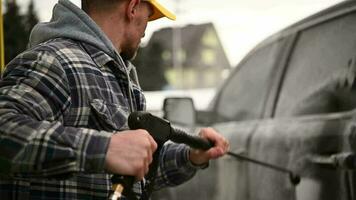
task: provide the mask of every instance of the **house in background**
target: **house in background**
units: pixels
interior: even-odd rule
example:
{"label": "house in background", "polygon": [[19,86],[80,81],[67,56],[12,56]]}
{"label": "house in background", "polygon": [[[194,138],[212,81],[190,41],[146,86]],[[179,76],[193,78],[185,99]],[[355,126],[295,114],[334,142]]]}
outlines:
{"label": "house in background", "polygon": [[143,89],[147,91],[155,90],[159,90],[167,88],[182,89],[203,88],[216,87],[224,78],[224,74],[229,71],[231,67],[216,31],[212,23],[204,23],[206,24],[188,25],[184,27],[176,28],[164,28],[154,32],[146,46],[140,49],[134,63],[137,67],[138,74],[140,78]]}

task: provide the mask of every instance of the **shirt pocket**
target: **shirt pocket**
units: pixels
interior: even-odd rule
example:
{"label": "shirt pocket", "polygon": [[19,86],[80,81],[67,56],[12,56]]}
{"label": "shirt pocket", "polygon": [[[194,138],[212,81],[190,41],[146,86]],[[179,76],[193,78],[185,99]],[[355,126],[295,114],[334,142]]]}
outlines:
{"label": "shirt pocket", "polygon": [[111,131],[124,130],[129,129],[127,124],[127,120],[129,113],[128,108],[124,107],[120,105],[107,102],[101,99],[94,99],[90,101],[90,107],[92,112],[91,112],[94,118],[93,122],[97,128],[97,129],[102,130]]}

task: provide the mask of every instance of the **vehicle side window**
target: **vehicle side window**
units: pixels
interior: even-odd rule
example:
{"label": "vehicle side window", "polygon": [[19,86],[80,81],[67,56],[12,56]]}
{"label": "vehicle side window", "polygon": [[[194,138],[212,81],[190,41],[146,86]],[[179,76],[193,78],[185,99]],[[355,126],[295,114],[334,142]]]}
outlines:
{"label": "vehicle side window", "polygon": [[[354,96],[350,93],[350,88],[353,83],[355,72],[354,65],[351,61],[356,57],[356,14],[354,13],[347,16],[340,17],[319,25],[307,29],[301,33],[297,42],[289,64],[281,90],[280,96],[276,108],[275,117],[279,117],[296,115],[324,113],[336,112],[353,108],[356,102],[352,103],[353,100],[344,99]],[[341,94],[346,92],[350,94]],[[344,105],[345,102],[350,105]]]}
{"label": "vehicle side window", "polygon": [[234,73],[223,88],[216,106],[218,121],[221,120],[226,121],[252,119],[260,118],[264,110],[264,104],[269,92],[269,87],[273,82],[276,60],[284,40],[280,40],[275,42],[261,48],[256,51],[243,61],[233,73]]}

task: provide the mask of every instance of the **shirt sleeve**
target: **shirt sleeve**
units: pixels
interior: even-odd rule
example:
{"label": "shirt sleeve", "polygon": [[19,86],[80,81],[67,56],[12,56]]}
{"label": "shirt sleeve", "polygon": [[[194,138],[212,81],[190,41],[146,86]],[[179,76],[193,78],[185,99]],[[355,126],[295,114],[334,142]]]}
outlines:
{"label": "shirt sleeve", "polygon": [[181,184],[189,180],[194,176],[198,169],[202,169],[206,167],[206,165],[202,166],[197,166],[192,164],[189,159],[189,147],[184,144],[178,144],[170,142],[166,142],[162,148],[160,154],[160,160],[154,187],[155,191],[165,187],[172,186],[176,186]]}
{"label": "shirt sleeve", "polygon": [[31,51],[21,55],[9,64],[0,82],[0,174],[15,174],[35,176],[55,176],[60,177],[64,174],[69,174],[81,172],[87,172],[100,173],[104,171],[105,156],[112,133],[83,128],[66,127],[63,123],[63,116],[70,104],[70,91],[64,70],[55,56],[45,52],[39,52]]}

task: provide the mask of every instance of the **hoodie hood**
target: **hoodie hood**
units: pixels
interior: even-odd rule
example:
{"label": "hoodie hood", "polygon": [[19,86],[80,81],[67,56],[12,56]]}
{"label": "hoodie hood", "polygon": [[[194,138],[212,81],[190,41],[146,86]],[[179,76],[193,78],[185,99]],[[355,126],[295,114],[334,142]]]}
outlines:
{"label": "hoodie hood", "polygon": [[29,48],[48,40],[61,37],[62,38],[67,38],[84,42],[95,46],[106,53],[113,58],[117,57],[118,53],[116,51],[115,47],[109,39],[94,21],[82,10],[68,0],[60,0],[55,6],[53,10],[53,14],[50,22],[42,23],[37,24],[33,29],[30,36]]}

